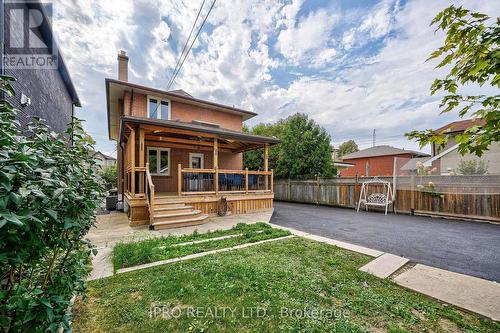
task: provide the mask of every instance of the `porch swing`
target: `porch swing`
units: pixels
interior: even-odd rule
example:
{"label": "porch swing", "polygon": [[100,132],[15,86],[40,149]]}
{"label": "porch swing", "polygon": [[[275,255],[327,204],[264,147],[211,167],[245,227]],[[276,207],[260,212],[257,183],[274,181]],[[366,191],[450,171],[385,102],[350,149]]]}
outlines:
{"label": "porch swing", "polygon": [[[359,212],[362,203],[365,207],[366,211],[368,211],[368,206],[372,206],[385,207],[385,215],[387,215],[388,207],[392,204],[394,210],[394,193],[390,182],[375,177],[364,182],[363,181],[357,208],[357,212]],[[380,193],[380,188],[382,188],[382,193]]]}

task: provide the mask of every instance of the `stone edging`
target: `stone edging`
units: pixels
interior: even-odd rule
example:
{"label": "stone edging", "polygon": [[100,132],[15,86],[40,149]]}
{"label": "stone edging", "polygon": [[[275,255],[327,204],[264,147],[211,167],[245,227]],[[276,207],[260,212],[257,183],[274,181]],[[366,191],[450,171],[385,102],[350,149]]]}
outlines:
{"label": "stone edging", "polygon": [[294,235],[287,236],[265,240],[253,243],[248,243],[235,246],[227,248],[213,250],[189,255],[182,257],[169,259],[135,266],[120,269],[116,271],[116,274],[119,274],[138,270],[147,268],[169,264],[188,260],[205,256],[212,254],[224,252],[245,248],[252,246],[279,240],[287,239],[295,237]]}

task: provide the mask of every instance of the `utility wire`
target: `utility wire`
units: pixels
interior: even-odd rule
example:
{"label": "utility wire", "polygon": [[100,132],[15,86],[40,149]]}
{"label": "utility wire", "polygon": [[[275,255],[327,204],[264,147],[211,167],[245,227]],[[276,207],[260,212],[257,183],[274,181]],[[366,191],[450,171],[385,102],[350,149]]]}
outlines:
{"label": "utility wire", "polygon": [[199,17],[204,5],[205,1],[206,0],[203,0],[203,1],[199,9],[195,20],[192,26],[191,30],[187,39],[185,43],[181,53],[175,66],[174,70],[170,79],[167,85],[169,88],[170,86],[172,81],[175,73],[178,67],[182,57],[183,56],[189,41],[191,37]]}
{"label": "utility wire", "polygon": [[[182,57],[183,57],[185,51],[193,32],[200,15],[201,12],[204,6],[204,4],[206,0],[203,0],[203,1],[198,11],[195,21],[194,21],[192,26],[188,38],[187,38],[181,53],[178,59],[175,67],[171,77],[167,85],[167,90],[168,90],[173,82],[176,71],[177,70]],[[152,114],[157,114],[159,108],[162,103],[162,101],[161,100],[157,100],[157,104]],[[149,99],[148,102],[149,104]]]}
{"label": "utility wire", "polygon": [[182,67],[184,62],[189,54],[193,46],[203,27],[215,4],[217,0],[214,0],[208,12],[203,21],[194,38],[190,46],[181,63],[177,71],[173,76],[167,88],[168,91],[175,80]]}

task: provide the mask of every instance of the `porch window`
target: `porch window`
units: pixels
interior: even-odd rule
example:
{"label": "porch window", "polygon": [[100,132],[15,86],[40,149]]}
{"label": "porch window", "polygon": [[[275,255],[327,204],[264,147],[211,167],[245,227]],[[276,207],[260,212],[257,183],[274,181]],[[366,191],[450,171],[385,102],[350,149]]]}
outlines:
{"label": "porch window", "polygon": [[170,102],[171,101],[151,96],[148,96],[148,117],[150,118],[168,120],[170,119]]}
{"label": "porch window", "polygon": [[170,176],[170,148],[156,148],[148,147],[147,152],[150,172],[152,175],[165,176]]}

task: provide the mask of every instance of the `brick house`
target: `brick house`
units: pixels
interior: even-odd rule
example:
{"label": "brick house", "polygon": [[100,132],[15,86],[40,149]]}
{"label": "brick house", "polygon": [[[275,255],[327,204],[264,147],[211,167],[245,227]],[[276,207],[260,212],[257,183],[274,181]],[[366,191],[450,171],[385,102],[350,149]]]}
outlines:
{"label": "brick house", "polygon": [[346,163],[354,164],[354,166],[344,170],[340,171],[340,176],[344,177],[365,176],[392,176],[394,172],[394,162],[395,158],[410,159],[417,157],[424,157],[430,155],[416,151],[401,149],[386,145],[382,145],[372,147],[343,156],[343,162]]}
{"label": "brick house", "polygon": [[[105,79],[109,138],[117,142],[117,159],[119,191],[123,197],[125,208],[129,215],[130,224],[135,225],[147,224],[156,229],[175,227],[203,223],[209,215],[230,211],[235,214],[273,208],[273,173],[268,168],[268,146],[279,143],[278,139],[242,133],[243,121],[253,118],[257,113],[196,98],[182,90],[167,91],[128,82],[128,57],[123,50],[118,57],[118,79]],[[242,170],[242,152],[264,147],[264,163],[261,170]]]}

